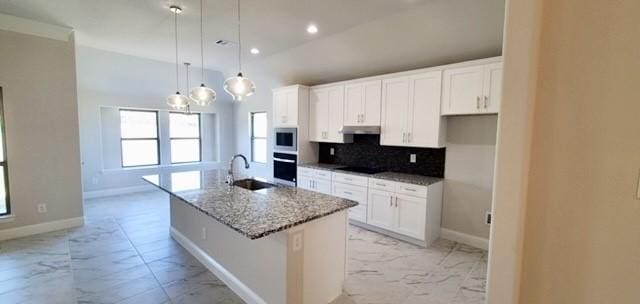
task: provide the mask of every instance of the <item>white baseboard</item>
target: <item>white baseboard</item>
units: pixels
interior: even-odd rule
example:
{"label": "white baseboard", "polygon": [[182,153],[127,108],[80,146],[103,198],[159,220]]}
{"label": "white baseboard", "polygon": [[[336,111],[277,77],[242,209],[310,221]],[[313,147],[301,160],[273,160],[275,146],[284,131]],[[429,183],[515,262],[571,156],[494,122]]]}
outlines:
{"label": "white baseboard", "polygon": [[486,250],[488,250],[489,246],[489,240],[484,238],[479,237],[452,230],[444,228],[441,228],[441,232],[440,234],[441,238],[447,239],[453,241],[465,244],[474,247]]}
{"label": "white baseboard", "polygon": [[151,185],[142,185],[140,186],[134,186],[130,187],[116,188],[101,190],[83,192],[84,199],[88,199],[104,197],[125,194],[141,192],[149,191],[157,189]]}
{"label": "white baseboard", "polygon": [[171,227],[170,233],[172,237],[199,261],[221,280],[242,299],[249,304],[268,304],[263,299],[237,278],[230,272],[212,258],[203,250],[190,240],[178,231]]}
{"label": "white baseboard", "polygon": [[54,221],[19,227],[2,230],[0,230],[0,241],[12,239],[54,231],[77,227],[84,225],[84,217],[78,217],[62,220]]}

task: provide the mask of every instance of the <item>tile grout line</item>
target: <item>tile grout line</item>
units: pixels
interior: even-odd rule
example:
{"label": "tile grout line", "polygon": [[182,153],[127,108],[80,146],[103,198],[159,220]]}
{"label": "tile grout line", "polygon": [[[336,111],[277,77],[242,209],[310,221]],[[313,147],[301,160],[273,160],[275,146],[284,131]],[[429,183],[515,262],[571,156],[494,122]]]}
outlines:
{"label": "tile grout line", "polygon": [[162,291],[165,295],[169,301],[169,303],[173,303],[173,301],[168,294],[158,279],[156,275],[149,266],[147,262],[139,251],[138,249],[129,237],[129,236],[118,220],[114,218],[115,222],[118,226],[118,227],[123,233],[140,258],[143,262],[145,266],[151,274],[156,282],[158,283],[158,286]]}

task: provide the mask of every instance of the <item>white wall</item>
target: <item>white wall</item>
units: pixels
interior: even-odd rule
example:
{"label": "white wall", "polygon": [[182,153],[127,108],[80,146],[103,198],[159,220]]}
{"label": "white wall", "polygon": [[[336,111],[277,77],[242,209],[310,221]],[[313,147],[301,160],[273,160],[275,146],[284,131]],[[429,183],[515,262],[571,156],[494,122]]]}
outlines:
{"label": "white wall", "polygon": [[[268,154],[267,164],[251,163],[250,174],[269,179],[273,177],[273,156],[272,99],[272,89],[284,86],[285,84],[278,80],[276,76],[266,70],[251,67],[243,71],[244,75],[252,80],[256,83],[256,93],[242,102],[234,102],[234,112],[235,146],[236,152],[245,155],[249,160],[251,153],[250,130],[250,113],[266,111],[268,114],[268,136],[267,140]],[[237,170],[245,170],[244,167],[239,167],[240,161],[236,166]]]}
{"label": "white wall", "polygon": [[[143,175],[154,173],[160,170],[188,170],[194,167],[181,165],[149,169],[114,169],[104,165],[114,162],[101,151],[106,150],[119,152],[119,147],[104,147],[101,128],[101,111],[104,112],[105,107],[122,107],[156,109],[164,111],[169,110],[165,100],[167,95],[175,91],[175,64],[120,54],[86,47],[78,46],[77,51],[78,96],[80,125],[80,142],[83,165],[83,190],[86,192],[143,185],[146,184],[139,178]],[[219,139],[216,153],[211,153],[219,160],[223,160],[223,164],[215,162],[196,167],[218,167],[225,164],[234,151],[233,111],[230,99],[222,87],[224,79],[220,72],[206,70],[206,83],[218,93],[218,101],[210,107],[193,107],[193,111],[215,113],[219,128],[214,133]],[[200,82],[200,70],[192,65],[190,69],[190,86],[197,86]],[[164,144],[160,146],[163,164],[169,163],[169,146]],[[187,92],[184,69],[181,65],[181,91],[185,95]],[[163,130],[169,126],[161,121],[161,135],[169,133]],[[202,136],[210,135],[206,129]]]}
{"label": "white wall", "polygon": [[[81,190],[81,177],[74,45],[73,37],[68,41],[55,40],[0,30],[0,85],[3,90],[10,189],[11,209],[15,217],[15,221],[0,223],[0,229],[29,225],[52,221],[81,217],[83,213]],[[48,213],[37,213],[37,204],[47,203]]]}
{"label": "white wall", "polygon": [[484,221],[486,212],[491,210],[497,130],[497,115],[478,115],[476,116],[456,116],[448,117],[447,128],[447,135],[444,190],[443,197],[443,210],[442,227],[467,234],[488,239],[490,227]]}

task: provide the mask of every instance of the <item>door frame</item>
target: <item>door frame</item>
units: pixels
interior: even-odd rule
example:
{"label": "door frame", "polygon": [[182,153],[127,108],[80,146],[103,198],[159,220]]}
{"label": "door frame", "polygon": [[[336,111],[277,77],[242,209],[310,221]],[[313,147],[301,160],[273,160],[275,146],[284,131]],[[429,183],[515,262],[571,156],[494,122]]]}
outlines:
{"label": "door frame", "polygon": [[532,132],[532,119],[536,92],[538,55],[542,7],[542,0],[506,0],[503,48],[504,72],[502,94],[502,100],[498,122],[498,129],[492,209],[494,222],[491,227],[490,237],[486,303],[497,304],[511,304],[519,302],[522,267],[523,245],[528,178]]}

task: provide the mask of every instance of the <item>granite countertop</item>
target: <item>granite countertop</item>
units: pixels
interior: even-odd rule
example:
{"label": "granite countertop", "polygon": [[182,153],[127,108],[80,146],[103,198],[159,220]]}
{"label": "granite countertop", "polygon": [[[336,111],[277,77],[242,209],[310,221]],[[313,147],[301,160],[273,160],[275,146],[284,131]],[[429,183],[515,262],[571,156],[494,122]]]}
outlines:
{"label": "granite countertop", "polygon": [[[251,239],[258,239],[273,233],[287,229],[358,205],[357,202],[294,187],[280,186],[254,191],[226,184],[226,170],[211,170],[197,171],[175,172],[144,176],[144,180],[178,198],[185,203],[189,205]],[[236,180],[243,179],[237,175]]]}
{"label": "granite countertop", "polygon": [[428,186],[443,180],[443,178],[418,175],[393,172],[388,171],[379,173],[371,174],[339,170],[345,165],[343,165],[316,163],[298,164],[301,167],[331,171],[339,171],[342,173],[380,179],[406,183],[424,186]]}

